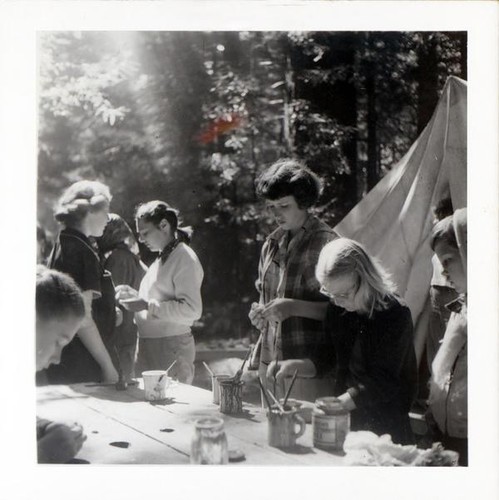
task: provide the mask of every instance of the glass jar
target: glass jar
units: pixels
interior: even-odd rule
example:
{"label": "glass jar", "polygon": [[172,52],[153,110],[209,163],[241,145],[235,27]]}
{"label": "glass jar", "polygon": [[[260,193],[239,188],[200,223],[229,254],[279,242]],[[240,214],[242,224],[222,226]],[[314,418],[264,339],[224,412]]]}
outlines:
{"label": "glass jar", "polygon": [[313,442],[315,447],[328,450],[342,451],[346,436],[350,430],[350,412],[344,408],[341,401],[334,397],[318,398],[315,403],[316,407],[313,412],[312,416],[313,432]]}
{"label": "glass jar", "polygon": [[195,464],[228,464],[228,448],[226,435],[224,431],[224,423],[223,419],[214,417],[203,417],[195,421],[195,432],[191,444],[191,450],[190,463]]}

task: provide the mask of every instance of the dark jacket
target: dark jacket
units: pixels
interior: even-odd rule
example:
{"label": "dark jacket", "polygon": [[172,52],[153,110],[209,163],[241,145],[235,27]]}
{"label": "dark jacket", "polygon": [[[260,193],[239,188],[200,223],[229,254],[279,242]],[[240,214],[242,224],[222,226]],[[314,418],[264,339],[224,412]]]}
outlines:
{"label": "dark jacket", "polygon": [[391,434],[394,442],[407,443],[413,440],[408,414],[417,389],[417,367],[413,341],[413,328],[410,309],[394,300],[386,310],[374,312],[372,318],[353,312],[348,312],[337,306],[329,304],[326,320],[326,328],[327,336],[324,344],[317,348],[313,361],[316,366],[318,374],[322,376],[333,368],[336,355],[336,381],[334,393],[338,395],[348,391],[357,407],[352,413],[352,430],[369,430],[379,435],[386,433]]}
{"label": "dark jacket", "polygon": [[[110,273],[105,270],[93,245],[91,240],[77,230],[70,228],[65,228],[60,233],[56,241],[49,259],[48,266],[71,276],[83,291],[92,291],[96,297],[92,303],[92,316],[101,337],[110,355],[113,356],[113,348],[115,340],[115,291]],[[60,364],[50,366],[47,370],[48,381],[52,384],[65,384],[92,381],[99,381],[101,377],[100,367],[81,341],[77,334],[72,340],[62,351]]]}
{"label": "dark jacket", "polygon": [[[124,284],[128,285],[137,290],[139,289],[141,281],[145,274],[145,267],[137,256],[130,251],[124,243],[119,243],[107,256],[104,263],[104,267],[112,274],[113,281],[116,286]],[[116,328],[116,343],[118,347],[128,345],[135,345],[137,338],[137,327],[134,322],[134,313],[123,309],[123,320],[121,325]]]}

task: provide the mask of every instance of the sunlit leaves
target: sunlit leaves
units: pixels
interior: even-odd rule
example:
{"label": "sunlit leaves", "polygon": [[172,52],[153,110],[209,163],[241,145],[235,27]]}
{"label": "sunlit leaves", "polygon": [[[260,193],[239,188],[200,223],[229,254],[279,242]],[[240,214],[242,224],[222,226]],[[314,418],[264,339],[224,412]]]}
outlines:
{"label": "sunlit leaves", "polygon": [[[70,33],[45,34],[41,42],[40,87],[40,103],[41,109],[55,116],[69,117],[83,113],[92,114],[102,118],[104,122],[113,125],[118,121],[123,119],[129,110],[127,106],[114,103],[110,97],[113,88],[124,81],[130,68],[128,61],[111,54],[106,54],[96,62],[83,59],[83,55],[78,53],[75,47],[75,39],[81,43],[81,35],[77,36]],[[69,48],[69,54],[60,58],[59,50],[63,47]]]}
{"label": "sunlit leaves", "polygon": [[324,194],[315,212],[331,224],[338,222],[361,193],[347,185],[363,174],[368,157],[367,138],[367,74],[373,70],[376,119],[376,155],[381,176],[405,153],[417,134],[418,82],[415,76],[423,52],[430,46],[436,50],[439,89],[449,74],[459,74],[462,48],[450,34],[386,32],[357,33],[325,32],[155,32],[62,32],[41,34],[39,55],[40,79],[39,203],[47,220],[53,223],[50,205],[66,184],[88,175],[108,182],[114,195],[113,208],[129,219],[137,202],[159,197],[180,208],[186,223],[195,226],[195,237],[206,271],[207,311],[214,305],[213,295],[227,304],[237,296],[252,297],[258,251],[265,236],[274,228],[271,220],[264,214],[255,193],[255,181],[262,170],[279,158],[298,157],[324,178]]}

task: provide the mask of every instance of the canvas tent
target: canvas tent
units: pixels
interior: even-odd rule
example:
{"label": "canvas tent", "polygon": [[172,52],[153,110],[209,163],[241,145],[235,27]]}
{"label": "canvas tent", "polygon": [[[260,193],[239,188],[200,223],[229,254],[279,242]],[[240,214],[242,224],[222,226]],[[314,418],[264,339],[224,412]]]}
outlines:
{"label": "canvas tent", "polygon": [[415,345],[417,357],[421,361],[427,332],[429,308],[428,299],[429,286],[432,273],[431,259],[432,253],[429,242],[433,221],[432,207],[442,198],[450,195],[455,209],[465,207],[467,203],[467,83],[457,77],[450,77],[446,83],[435,111],[429,123],[404,157],[349,213],[335,228],[338,234],[362,242],[371,254],[375,255],[391,273],[411,311],[415,325]]}

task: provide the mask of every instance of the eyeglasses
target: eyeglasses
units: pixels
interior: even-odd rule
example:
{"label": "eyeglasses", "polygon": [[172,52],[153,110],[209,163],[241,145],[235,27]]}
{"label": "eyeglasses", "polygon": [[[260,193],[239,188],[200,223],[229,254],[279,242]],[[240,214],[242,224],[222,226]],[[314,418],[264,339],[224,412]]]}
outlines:
{"label": "eyeglasses", "polygon": [[347,299],[356,294],[358,290],[358,283],[355,283],[349,290],[343,293],[334,293],[334,294],[329,291],[323,286],[321,286],[320,290],[320,294],[321,293],[327,297],[333,299]]}

